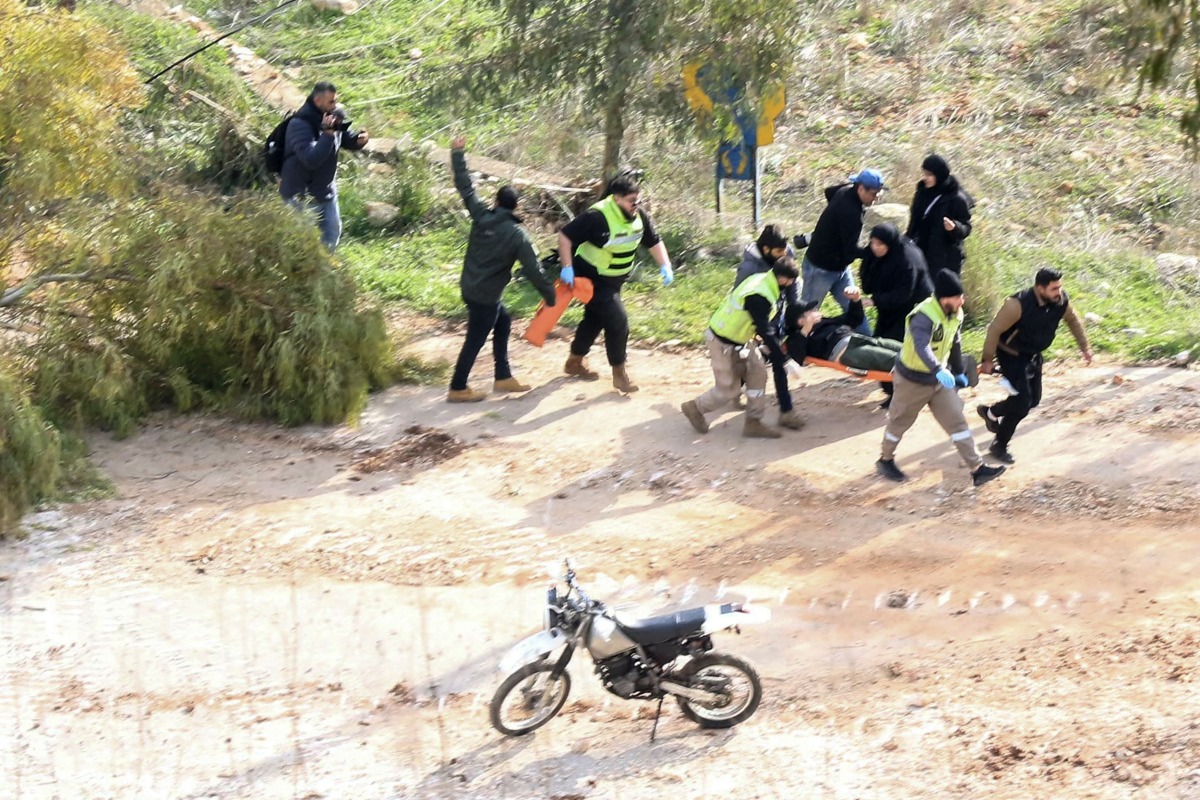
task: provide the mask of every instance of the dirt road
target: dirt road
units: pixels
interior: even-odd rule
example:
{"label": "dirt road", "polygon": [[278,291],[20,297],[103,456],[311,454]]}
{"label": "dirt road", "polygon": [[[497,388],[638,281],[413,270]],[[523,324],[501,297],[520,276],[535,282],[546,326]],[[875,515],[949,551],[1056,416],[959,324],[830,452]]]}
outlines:
{"label": "dirt road", "polygon": [[[1200,375],[1172,368],[1054,367],[1047,376],[1047,399],[1013,441],[1018,464],[993,485],[973,489],[933,419],[923,418],[900,447],[910,484],[885,485],[871,474],[884,419],[871,386],[810,369],[795,395],[809,427],[777,441],[743,441],[735,412],[697,437],[677,405],[707,386],[708,365],[699,352],[634,352],[629,367],[644,391],[622,398],[604,381],[585,385],[558,378],[566,344],[552,341],[542,352],[515,345],[517,375],[541,385],[528,395],[452,407],[435,388],[396,388],[374,398],[359,428],[283,430],[201,417],[157,417],[128,441],[93,437],[94,459],[118,486],[118,497],[43,511],[26,519],[27,539],[1,545],[0,776],[12,798],[592,798],[1200,797],[1200,726],[1196,719],[1200,604],[1196,521],[1200,497]],[[565,713],[531,738],[506,741],[487,726],[486,710],[503,650],[537,627],[549,572],[566,555],[595,595],[647,612],[745,595],[773,606],[771,624],[719,637],[718,647],[751,657],[764,677],[766,696],[757,716],[731,732],[701,732],[670,706],[652,745],[648,707],[605,696],[582,658],[572,665],[574,688]],[[452,354],[459,338],[443,330],[413,344],[425,354]],[[968,404],[999,392],[988,378]]]}

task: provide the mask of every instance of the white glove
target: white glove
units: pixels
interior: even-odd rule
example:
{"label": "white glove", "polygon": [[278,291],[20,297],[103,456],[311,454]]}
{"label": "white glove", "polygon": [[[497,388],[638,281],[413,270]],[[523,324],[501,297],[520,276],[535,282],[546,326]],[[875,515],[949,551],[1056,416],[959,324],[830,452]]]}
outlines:
{"label": "white glove", "polygon": [[789,358],[785,365],[785,371],[790,378],[799,379],[803,372],[802,366],[793,359]]}

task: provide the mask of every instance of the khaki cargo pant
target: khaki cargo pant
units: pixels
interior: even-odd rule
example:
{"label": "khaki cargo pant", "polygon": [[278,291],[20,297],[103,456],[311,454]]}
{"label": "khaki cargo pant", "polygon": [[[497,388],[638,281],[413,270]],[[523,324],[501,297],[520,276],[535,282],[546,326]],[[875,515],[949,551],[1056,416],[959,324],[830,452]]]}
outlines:
{"label": "khaki cargo pant", "polygon": [[741,347],[729,344],[717,338],[711,329],[705,333],[715,384],[713,388],[696,398],[695,402],[702,413],[707,415],[724,407],[739,395],[744,379],[747,399],[746,418],[761,420],[765,414],[767,371],[765,362],[753,339],[748,348],[748,355],[745,359],[740,356]]}
{"label": "khaki cargo pant", "polygon": [[930,386],[914,382],[893,371],[893,391],[881,451],[881,459],[891,460],[903,435],[914,423],[920,411],[928,405],[939,424],[950,436],[964,463],[972,470],[983,464],[963,412],[963,402],[956,392],[937,383]]}

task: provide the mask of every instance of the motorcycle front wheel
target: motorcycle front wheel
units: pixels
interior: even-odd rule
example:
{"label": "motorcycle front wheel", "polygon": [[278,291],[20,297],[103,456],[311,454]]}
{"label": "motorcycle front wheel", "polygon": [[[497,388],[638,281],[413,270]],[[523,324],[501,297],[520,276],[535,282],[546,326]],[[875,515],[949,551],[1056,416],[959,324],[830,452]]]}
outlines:
{"label": "motorcycle front wheel", "polygon": [[746,720],[755,712],[761,700],[762,690],[760,679],[754,667],[745,660],[729,654],[707,653],[693,659],[677,673],[681,681],[690,687],[712,693],[716,697],[711,701],[701,701],[676,696],[683,715],[705,728],[729,728]]}
{"label": "motorcycle front wheel", "polygon": [[570,677],[565,671],[556,678],[550,676],[555,664],[548,662],[540,662],[527,665],[508,676],[497,690],[490,704],[490,719],[493,727],[505,735],[518,736],[527,734],[544,725],[558,713],[564,705],[570,690]]}

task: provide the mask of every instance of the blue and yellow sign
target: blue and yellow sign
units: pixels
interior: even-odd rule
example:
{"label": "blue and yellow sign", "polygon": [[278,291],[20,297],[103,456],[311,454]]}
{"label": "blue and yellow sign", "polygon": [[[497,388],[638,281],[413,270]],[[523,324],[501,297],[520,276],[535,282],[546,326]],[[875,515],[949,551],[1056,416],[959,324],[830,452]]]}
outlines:
{"label": "blue and yellow sign", "polygon": [[[683,73],[685,96],[692,107],[699,112],[712,114],[715,108],[714,97],[721,103],[735,108],[744,94],[744,88],[729,79],[722,80],[713,76],[708,66],[695,62],[685,66]],[[757,116],[748,119],[744,113],[734,112],[738,127],[742,130],[744,143],[752,147],[764,146],[774,143],[774,122],[786,106],[786,94],[782,86],[764,96]]]}
{"label": "blue and yellow sign", "polygon": [[719,145],[717,158],[716,175],[717,179],[742,180],[754,180],[757,155],[757,148],[748,145],[744,142],[724,142]]}

